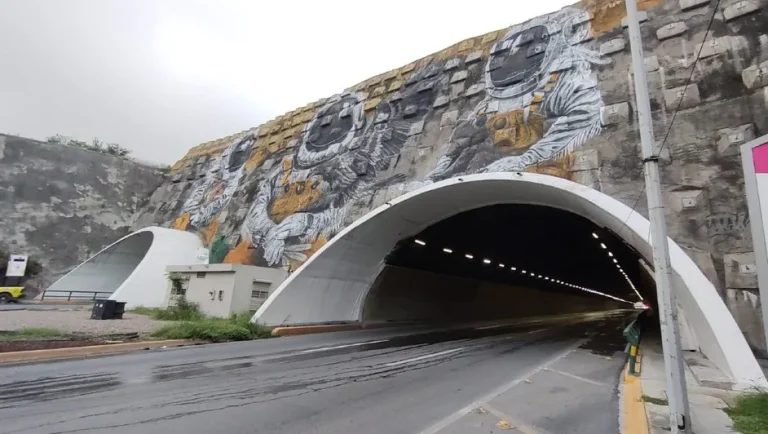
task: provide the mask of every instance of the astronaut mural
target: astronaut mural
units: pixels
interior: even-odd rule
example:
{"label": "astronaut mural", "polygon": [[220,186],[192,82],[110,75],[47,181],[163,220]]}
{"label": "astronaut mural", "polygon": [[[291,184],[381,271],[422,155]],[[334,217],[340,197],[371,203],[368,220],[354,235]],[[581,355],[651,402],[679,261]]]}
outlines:
{"label": "astronaut mural", "polygon": [[243,249],[255,250],[267,265],[290,265],[291,261],[302,262],[344,227],[348,203],[368,191],[404,181],[402,174],[382,179],[376,176],[389,165],[391,159],[399,154],[414,118],[411,113],[406,114],[401,104],[384,101],[377,106],[375,112],[367,117],[364,112],[365,101],[361,93],[348,93],[330,99],[316,114],[303,133],[295,153],[285,156],[259,185],[256,197],[250,208],[241,231],[242,240],[227,262],[243,261]]}
{"label": "astronaut mural", "polygon": [[522,171],[541,164],[551,169],[543,172],[563,177],[570,165],[570,152],[601,132],[600,111],[603,103],[591,65],[609,63],[597,52],[579,45],[590,37],[589,13],[573,8],[565,8],[554,14],[513,27],[502,39],[493,45],[484,72],[486,96],[456,128],[450,141],[450,148],[421,184],[417,182],[412,188],[465,173],[512,171]]}
{"label": "astronaut mural", "polygon": [[192,191],[182,206],[183,216],[174,224],[177,229],[190,229],[189,225],[197,229],[203,230],[206,244],[210,243],[210,238],[215,234],[218,222],[214,219],[228,206],[244,175],[244,164],[250,154],[256,139],[256,132],[250,132],[236,139],[223,151],[221,155],[210,163],[204,177],[195,181],[192,187]]}
{"label": "astronaut mural", "polygon": [[[529,171],[570,178],[574,150],[601,132],[601,109],[604,105],[595,74],[597,67],[610,62],[591,48],[590,13],[576,8],[565,9],[515,26],[501,34],[495,32],[466,41],[407,66],[363,82],[350,91],[279,117],[258,131],[237,138],[210,167],[205,178],[196,182],[183,208],[187,221],[181,223],[202,230],[206,241],[224,262],[296,268],[356,217],[378,203],[433,182],[470,173],[505,171]],[[217,221],[227,219],[220,228]],[[244,190],[233,198],[235,190]]]}

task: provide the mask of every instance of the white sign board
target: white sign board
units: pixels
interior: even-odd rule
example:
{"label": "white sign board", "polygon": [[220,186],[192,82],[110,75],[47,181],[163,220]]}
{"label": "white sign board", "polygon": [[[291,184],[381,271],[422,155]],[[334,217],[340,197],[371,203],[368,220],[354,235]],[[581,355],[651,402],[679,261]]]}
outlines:
{"label": "white sign board", "polygon": [[10,255],[7,267],[6,274],[7,277],[24,277],[28,260],[28,255]]}

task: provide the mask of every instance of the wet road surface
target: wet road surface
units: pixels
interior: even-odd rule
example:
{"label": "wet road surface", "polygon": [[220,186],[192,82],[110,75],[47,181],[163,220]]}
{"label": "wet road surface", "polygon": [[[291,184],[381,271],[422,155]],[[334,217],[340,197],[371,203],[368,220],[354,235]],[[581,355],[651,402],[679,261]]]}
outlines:
{"label": "wet road surface", "polygon": [[618,433],[617,383],[624,361],[621,327],[624,317],[567,323],[488,327],[427,333],[424,329],[370,330],[164,350],[109,357],[5,367],[0,368],[0,433],[152,433],[156,432],[203,433],[461,433],[520,432],[528,434],[567,433]]}

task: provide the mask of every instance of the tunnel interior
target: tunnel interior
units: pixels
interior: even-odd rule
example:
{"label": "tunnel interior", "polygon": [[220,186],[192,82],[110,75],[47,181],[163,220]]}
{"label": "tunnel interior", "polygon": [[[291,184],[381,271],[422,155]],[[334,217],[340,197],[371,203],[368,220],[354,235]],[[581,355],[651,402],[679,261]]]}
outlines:
{"label": "tunnel interior", "polygon": [[73,291],[72,297],[91,297],[94,293],[103,298],[106,294],[113,293],[125,282],[143,260],[150,248],[154,239],[152,232],[147,231],[133,234],[110,246],[89,259],[46,289],[45,297],[49,299],[66,298],[69,292]]}
{"label": "tunnel interior", "polygon": [[437,320],[441,321],[498,319],[619,308],[633,308],[634,303],[643,300],[655,307],[655,286],[647,268],[642,265],[640,255],[615,234],[576,214],[545,206],[512,204],[487,206],[463,212],[433,224],[416,235],[400,240],[386,258],[385,265],[372,284],[363,308],[363,321]]}

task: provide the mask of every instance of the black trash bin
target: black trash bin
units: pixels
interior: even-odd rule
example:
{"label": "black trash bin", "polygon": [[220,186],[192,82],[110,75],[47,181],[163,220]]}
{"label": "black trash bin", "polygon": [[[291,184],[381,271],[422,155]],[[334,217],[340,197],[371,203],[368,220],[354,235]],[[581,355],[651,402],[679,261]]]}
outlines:
{"label": "black trash bin", "polygon": [[125,309],[126,302],[115,302],[114,314],[112,318],[113,319],[122,319]]}
{"label": "black trash bin", "polygon": [[[121,319],[124,312],[125,302],[119,303],[114,300],[96,300],[92,309],[91,319],[105,320],[112,319]],[[120,305],[118,313],[118,304]]]}

